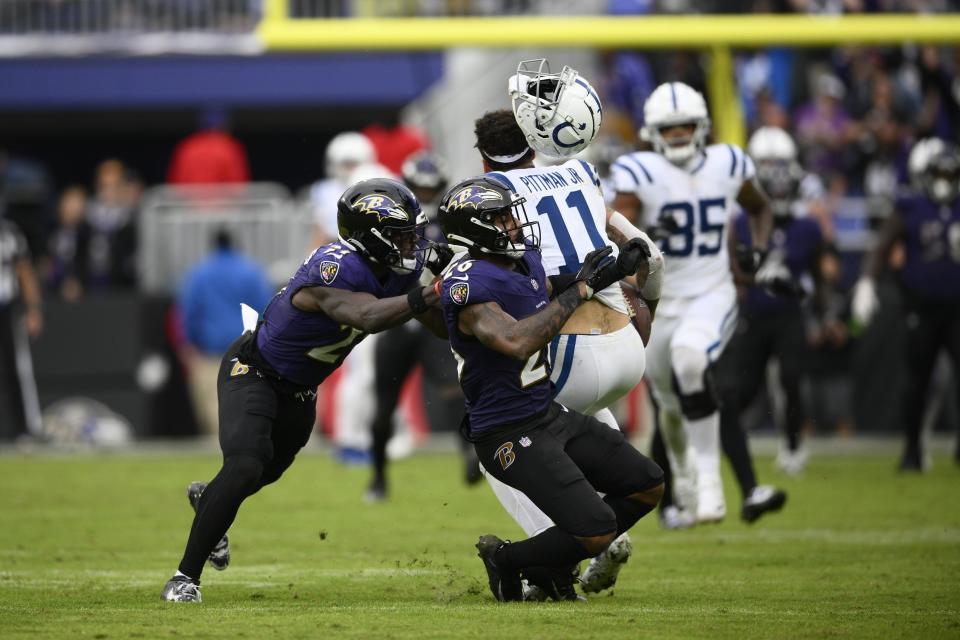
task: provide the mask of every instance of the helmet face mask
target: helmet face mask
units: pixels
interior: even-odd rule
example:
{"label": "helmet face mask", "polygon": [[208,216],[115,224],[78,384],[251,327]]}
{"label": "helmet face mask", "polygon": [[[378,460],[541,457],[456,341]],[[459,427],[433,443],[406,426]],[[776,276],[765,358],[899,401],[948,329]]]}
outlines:
{"label": "helmet face mask", "polygon": [[426,224],[426,218],[412,192],[405,186],[393,180],[379,178],[360,182],[346,190],[338,202],[338,224],[340,241],[349,245],[373,262],[387,267],[396,273],[403,274],[415,271],[422,266],[423,255],[428,246],[422,238],[422,232]]}
{"label": "helmet face mask", "polygon": [[792,202],[796,199],[802,175],[802,170],[797,162],[778,159],[762,159],[757,162],[756,175],[761,186],[770,200],[771,210],[776,217],[788,217],[791,213]]}
{"label": "helmet face mask", "polygon": [[[649,96],[644,106],[645,125],[640,132],[640,137],[644,140],[650,142],[656,152],[662,155],[673,164],[681,165],[687,162],[705,147],[710,130],[710,123],[704,99],[701,94],[685,84],[673,82],[661,84]],[[666,138],[663,134],[665,130],[684,125],[691,125],[694,129],[687,139]]]}
{"label": "helmet face mask", "polygon": [[521,259],[526,251],[539,249],[540,239],[539,223],[528,219],[524,205],[525,199],[518,197],[494,179],[485,177],[467,179],[453,187],[442,197],[438,218],[448,242],[493,255],[499,255],[515,260]]}
{"label": "helmet face mask", "polygon": [[960,158],[955,148],[947,147],[931,159],[924,174],[924,181],[925,189],[929,197],[938,204],[945,205],[952,203],[960,194]]}
{"label": "helmet face mask", "polygon": [[525,136],[529,146],[539,153],[554,157],[570,157],[585,149],[596,136],[602,122],[602,108],[597,92],[573,69],[565,65],[560,74],[552,74],[547,59],[520,61],[516,74],[508,80],[508,92],[511,98],[514,116]]}

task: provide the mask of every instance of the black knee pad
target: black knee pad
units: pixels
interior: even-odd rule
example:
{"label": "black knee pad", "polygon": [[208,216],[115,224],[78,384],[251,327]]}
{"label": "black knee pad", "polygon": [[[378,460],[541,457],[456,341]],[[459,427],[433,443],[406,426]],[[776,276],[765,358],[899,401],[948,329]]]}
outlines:
{"label": "black knee pad", "polygon": [[709,366],[704,372],[703,379],[703,390],[692,394],[683,394],[675,374],[672,377],[672,384],[680,404],[681,412],[685,418],[692,420],[704,418],[719,410],[720,406],[719,396],[713,374],[713,367]]}

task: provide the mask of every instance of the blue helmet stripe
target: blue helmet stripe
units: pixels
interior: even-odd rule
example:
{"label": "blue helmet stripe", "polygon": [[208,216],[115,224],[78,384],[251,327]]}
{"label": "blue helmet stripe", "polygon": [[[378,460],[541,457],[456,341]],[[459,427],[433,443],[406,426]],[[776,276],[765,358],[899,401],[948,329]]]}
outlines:
{"label": "blue helmet stripe", "polygon": [[589,95],[594,98],[597,104],[597,108],[598,112],[602,115],[602,105],[599,98],[592,88],[585,82],[581,78],[576,78],[575,83],[580,85],[587,89]]}
{"label": "blue helmet stripe", "polygon": [[671,92],[672,104],[674,111],[677,111],[678,109],[677,97],[675,88],[674,83],[670,82],[669,85]]}

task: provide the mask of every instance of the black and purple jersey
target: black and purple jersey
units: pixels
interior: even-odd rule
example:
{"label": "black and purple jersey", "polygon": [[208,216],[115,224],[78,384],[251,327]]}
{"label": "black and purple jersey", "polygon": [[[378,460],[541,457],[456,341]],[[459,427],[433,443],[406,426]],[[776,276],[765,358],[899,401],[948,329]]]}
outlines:
{"label": "black and purple jersey", "polygon": [[458,365],[458,372],[470,425],[470,436],[474,437],[503,425],[518,422],[544,411],[551,401],[550,365],[545,348],[525,361],[515,359],[484,346],[477,338],[461,333],[458,328],[458,317],[461,310],[470,305],[495,301],[507,313],[518,320],[534,314],[549,304],[545,274],[538,251],[527,251],[512,271],[488,261],[470,259],[466,255],[448,269],[442,285],[441,302],[452,349]]}
{"label": "black and purple jersey", "polygon": [[904,286],[917,296],[938,300],[960,300],[960,198],[949,205],[939,205],[925,197],[917,195],[900,198],[897,203],[897,211],[903,222],[903,236],[905,248],[905,260],[900,277]]}
{"label": "black and purple jersey", "polygon": [[[771,233],[768,246],[769,253],[778,256],[788,268],[794,279],[799,282],[809,291],[812,285],[812,267],[822,250],[824,242],[821,228],[815,219],[807,217],[792,217],[788,220],[778,221]],[[799,299],[771,295],[760,287],[749,287],[745,300],[741,303],[741,307],[745,312],[759,314],[784,312],[799,309],[800,303]],[[751,238],[747,216],[741,213],[734,221],[737,238],[742,241]]]}
{"label": "black and purple jersey", "polygon": [[390,271],[383,284],[379,281],[364,258],[347,244],[333,243],[317,248],[299,268],[287,285],[276,294],[263,314],[263,321],[257,334],[257,348],[262,358],[282,378],[305,388],[314,388],[330,375],[342,362],[351,350],[366,334],[355,328],[340,324],[322,313],[301,311],[292,305],[292,298],[297,291],[306,287],[323,286],[355,292],[367,292],[381,299],[405,294],[417,284],[420,272],[400,275]]}

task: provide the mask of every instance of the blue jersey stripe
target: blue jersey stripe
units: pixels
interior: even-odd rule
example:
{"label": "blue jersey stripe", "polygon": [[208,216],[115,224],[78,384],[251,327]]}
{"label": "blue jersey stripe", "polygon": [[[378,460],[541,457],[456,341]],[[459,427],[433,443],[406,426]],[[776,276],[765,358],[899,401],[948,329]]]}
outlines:
{"label": "blue jersey stripe", "polygon": [[590,168],[590,165],[586,162],[582,160],[579,160],[584,169],[593,182],[595,184],[599,186],[599,181]]}
{"label": "blue jersey stripe", "polygon": [[737,159],[735,151],[731,145],[728,144],[726,145],[731,155],[731,160],[730,177],[733,177],[735,175],[737,164]]}
{"label": "blue jersey stripe", "polygon": [[651,175],[639,160],[633,156],[627,156],[627,158],[637,165],[651,184],[654,182]]}
{"label": "blue jersey stripe", "polygon": [[513,184],[510,180],[504,173],[500,172],[488,172],[486,175],[491,177],[499,181],[512,191],[515,193],[517,193],[515,188]]}
{"label": "blue jersey stripe", "polygon": [[551,371],[553,370],[556,365],[556,358],[560,339],[560,335],[556,335],[550,342],[549,353],[549,359]]}
{"label": "blue jersey stripe", "polygon": [[560,373],[555,386],[557,395],[561,392],[569,377],[573,362],[573,356],[576,344],[576,340],[577,336],[574,334],[570,334],[567,341]]}
{"label": "blue jersey stripe", "polygon": [[640,181],[636,173],[629,167],[625,164],[621,162],[616,162],[612,165],[615,167],[618,167],[628,172],[634,180],[635,184],[639,185]]}

